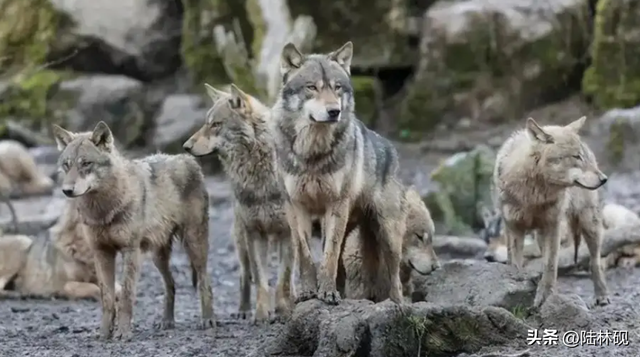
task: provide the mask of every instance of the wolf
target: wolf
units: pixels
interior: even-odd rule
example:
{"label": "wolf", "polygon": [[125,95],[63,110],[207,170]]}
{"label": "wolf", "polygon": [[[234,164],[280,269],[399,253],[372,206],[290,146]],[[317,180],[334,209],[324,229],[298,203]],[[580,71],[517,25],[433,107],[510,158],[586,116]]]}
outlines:
{"label": "wolf", "polygon": [[[341,299],[336,282],[340,253],[345,236],[358,225],[363,236],[375,238],[375,244],[381,258],[381,265],[386,265],[390,283],[388,297],[398,304],[402,303],[402,290],[399,275],[402,247],[401,240],[393,237],[403,237],[405,229],[405,210],[403,188],[397,177],[398,155],[392,143],[366,127],[355,115],[354,90],[351,83],[350,70],[354,45],[349,41],[338,49],[327,54],[302,54],[291,42],[285,45],[281,53],[281,72],[283,84],[271,112],[280,181],[286,195],[285,210],[291,230],[294,249],[294,261],[298,262],[301,282],[297,302],[317,297],[326,303],[337,304]],[[314,218],[320,219],[324,241],[323,257],[318,276],[308,243]]]}
{"label": "wolf", "polygon": [[[161,274],[165,285],[164,314],[157,328],[171,328],[174,324],[174,312],[175,284],[170,269],[170,259],[173,237],[181,240],[191,263],[193,285],[199,288],[202,318],[200,328],[213,328],[215,324],[212,305],[213,296],[207,271],[208,239],[208,197],[201,168],[194,157],[187,154],[175,155],[157,154],[134,160],[125,159],[115,147],[113,134],[107,124],[100,121],[92,132],[73,133],[54,124],[53,133],[60,153],[58,164],[62,181],[62,192],[76,203],[79,212],[83,233],[94,256],[96,271],[101,293],[102,316],[99,334],[102,340],[110,338],[128,340],[132,338],[131,321],[142,252],[152,252],[154,263]],[[115,260],[117,251],[123,254],[123,276],[122,293],[118,308],[118,320],[115,330]]]}
{"label": "wolf", "polygon": [[582,117],[565,126],[552,125],[539,126],[533,118],[527,118],[525,129],[514,132],[503,144],[498,151],[493,174],[494,200],[498,205],[505,223],[505,235],[508,246],[508,262],[520,269],[523,264],[524,233],[536,231],[545,261],[543,273],[534,298],[534,307],[540,307],[555,287],[557,278],[557,260],[561,237],[570,233],[576,242],[582,236],[589,249],[591,276],[594,286],[596,305],[605,305],[610,303],[609,295],[602,268],[600,254],[603,232],[602,215],[597,189],[606,183],[608,178],[598,167],[596,157],[578,135],[587,118]]}
{"label": "wolf", "polygon": [[39,171],[32,156],[24,145],[17,141],[13,140],[2,140],[0,143],[0,188],[4,194],[12,194],[17,190],[20,195],[31,195],[48,194],[52,193],[54,186],[54,182],[51,178]]}
{"label": "wolf", "polygon": [[[73,202],[68,202],[58,222],[50,228],[48,236],[41,238],[34,238],[23,235],[3,235],[0,239],[0,291],[7,292],[6,287],[12,286],[11,291],[17,293],[15,297],[37,297],[42,298],[55,297],[71,299],[89,299],[100,300],[100,293],[92,253],[82,234],[78,212]],[[116,295],[120,290],[120,286],[116,283]]]}
{"label": "wolf", "polygon": [[[413,291],[412,273],[427,275],[441,267],[433,246],[433,240],[435,233],[435,227],[429,211],[423,201],[420,195],[413,187],[409,187],[405,192],[408,208],[406,218],[406,231],[403,237],[396,237],[402,240],[402,258],[400,268],[400,279],[402,284],[403,296],[410,297]],[[345,239],[344,247],[341,258],[341,270],[344,270],[344,278],[338,280],[339,293],[349,299],[367,299],[377,302],[381,301],[380,296],[386,296],[389,286],[387,275],[379,264],[374,242],[374,237],[365,237],[360,234],[360,230],[356,227]]]}
{"label": "wolf", "polygon": [[[640,217],[634,212],[622,205],[610,202],[610,203],[605,204],[602,212],[603,218],[603,225],[606,230],[624,227],[624,226],[639,225],[640,223]],[[634,268],[640,261],[640,246],[632,244],[621,247],[618,251],[612,253],[606,259],[609,266],[615,266],[627,268]]]}
{"label": "wolf", "polygon": [[207,114],[205,124],[183,144],[183,148],[191,154],[198,157],[216,153],[221,160],[225,172],[231,183],[234,194],[234,214],[233,234],[240,265],[240,296],[239,317],[244,318],[250,314],[251,278],[253,274],[257,292],[254,322],[268,322],[271,309],[268,276],[269,240],[277,243],[280,250],[280,258],[275,311],[278,316],[285,316],[291,310],[290,295],[290,286],[292,263],[290,240],[290,230],[284,210],[284,195],[278,183],[274,141],[269,127],[267,123],[270,109],[232,84],[228,93],[216,89],[205,83],[206,90],[213,103]]}

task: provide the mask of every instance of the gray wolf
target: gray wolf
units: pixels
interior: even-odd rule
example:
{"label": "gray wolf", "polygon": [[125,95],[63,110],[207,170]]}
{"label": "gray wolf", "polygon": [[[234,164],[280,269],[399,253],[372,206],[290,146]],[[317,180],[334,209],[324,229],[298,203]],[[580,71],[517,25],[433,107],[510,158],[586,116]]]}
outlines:
{"label": "gray wolf", "polygon": [[[358,225],[364,237],[375,237],[376,249],[380,251],[381,264],[386,265],[390,283],[389,298],[396,303],[402,303],[402,291],[399,274],[402,251],[401,241],[396,238],[405,235],[403,187],[397,178],[398,154],[392,143],[366,127],[355,115],[354,91],[350,80],[350,66],[353,53],[353,44],[349,42],[329,54],[301,54],[292,43],[285,45],[281,54],[281,70],[283,85],[271,112],[280,181],[286,196],[285,210],[292,232],[294,251],[294,261],[298,262],[301,282],[297,302],[317,297],[328,304],[337,304],[340,299],[336,282],[340,253],[345,236]],[[323,258],[318,274],[308,244],[314,218],[320,219],[324,241]]]}
{"label": "gray wolf", "polygon": [[[5,235],[0,237],[0,291],[6,292],[7,285],[12,285],[12,291],[21,296],[46,298],[51,297],[58,297],[70,299],[100,299],[100,291],[93,261],[93,255],[82,234],[77,208],[69,201],[59,221],[49,231],[49,236],[42,238],[33,238],[23,235]],[[121,289],[116,285],[116,293]]]}
{"label": "gray wolf", "polygon": [[[441,266],[432,245],[435,232],[434,224],[430,214],[420,195],[414,188],[410,187],[405,193],[408,207],[406,219],[406,231],[402,238],[402,257],[400,269],[400,277],[404,297],[410,297],[413,291],[412,272],[426,276]],[[367,299],[377,302],[381,301],[380,297],[388,296],[389,284],[387,275],[379,264],[379,258],[372,237],[362,237],[359,228],[355,228],[345,239],[345,245],[342,252],[341,263],[344,270],[344,281],[338,281],[340,293],[350,299]]]}
{"label": "gray wolf", "polygon": [[607,305],[610,301],[601,263],[600,251],[603,233],[602,215],[597,189],[606,183],[607,177],[598,167],[595,155],[580,138],[579,132],[587,117],[581,118],[565,126],[551,125],[539,126],[533,118],[527,118],[525,129],[516,131],[505,142],[498,151],[493,177],[493,183],[495,198],[504,220],[508,252],[508,262],[521,269],[523,263],[524,235],[535,230],[546,263],[534,299],[534,307],[540,307],[555,288],[557,277],[557,259],[561,236],[572,234],[575,243],[582,236],[589,249],[591,276],[594,286],[596,305]]}
{"label": "gray wolf", "polygon": [[276,289],[276,313],[280,315],[288,313],[290,309],[290,288],[292,261],[290,242],[290,231],[284,209],[284,195],[278,183],[274,142],[267,123],[270,109],[232,84],[229,94],[205,84],[207,92],[213,102],[202,127],[184,143],[183,148],[194,156],[203,156],[216,152],[221,160],[225,172],[231,183],[234,194],[234,218],[233,234],[240,265],[240,297],[239,316],[244,319],[250,312],[251,278],[253,274],[257,292],[254,322],[268,322],[271,309],[268,276],[269,241],[276,242],[280,249],[280,258],[278,282]]}
{"label": "gray wolf", "polygon": [[[201,169],[195,158],[187,154],[175,155],[156,154],[137,160],[128,160],[121,155],[115,146],[112,132],[104,122],[99,122],[92,132],[73,133],[54,124],[53,131],[60,153],[58,163],[62,180],[62,192],[74,201],[78,210],[84,235],[94,255],[96,271],[101,293],[102,315],[99,337],[129,340],[132,336],[131,321],[142,252],[152,252],[154,263],[163,277],[165,288],[164,313],[158,328],[171,328],[174,324],[174,309],[175,285],[170,269],[170,259],[173,237],[181,240],[191,263],[193,285],[199,287],[202,317],[201,328],[214,327],[211,286],[207,272],[208,238],[208,198]],[[117,251],[123,254],[123,275],[122,292],[118,307],[118,321],[114,332],[115,312],[115,260]]]}
{"label": "gray wolf", "polygon": [[[603,224],[605,229],[611,229],[618,228],[630,225],[636,225],[640,224],[640,218],[636,213],[625,207],[619,204],[613,203],[606,203],[602,211],[603,219]],[[640,263],[640,246],[632,244],[621,247],[618,251],[612,253],[606,259],[610,266],[614,265],[619,267],[630,268],[634,267]]]}

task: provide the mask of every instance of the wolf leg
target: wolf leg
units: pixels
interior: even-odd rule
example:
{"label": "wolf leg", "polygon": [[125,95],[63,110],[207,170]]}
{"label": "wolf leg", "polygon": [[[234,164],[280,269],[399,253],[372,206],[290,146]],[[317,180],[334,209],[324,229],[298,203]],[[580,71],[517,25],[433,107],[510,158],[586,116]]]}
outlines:
{"label": "wolf leg", "polygon": [[339,260],[350,211],[350,202],[345,200],[337,203],[327,211],[323,218],[323,230],[325,233],[325,245],[323,255],[323,260],[321,265],[319,277],[318,298],[329,304],[337,304],[341,300],[340,295],[337,290],[337,286],[336,282],[338,269]]}
{"label": "wolf leg", "polygon": [[[524,258],[523,256],[524,242],[524,233],[520,230],[515,229],[508,224],[505,224],[505,237],[507,241],[507,252],[508,250],[507,259],[508,257],[507,263],[510,265],[514,265],[519,271],[522,267]],[[542,237],[542,239],[546,241],[547,237]],[[539,232],[543,234],[545,233]]]}
{"label": "wolf leg", "polygon": [[556,286],[558,265],[558,254],[560,246],[560,237],[568,231],[567,223],[565,219],[561,219],[555,222],[550,222],[550,225],[539,230],[543,240],[543,251],[545,251],[543,272],[536,291],[533,306],[538,309],[552,293]]}
{"label": "wolf leg", "polygon": [[388,294],[389,299],[398,304],[404,303],[402,291],[402,285],[400,279],[400,266],[402,254],[402,238],[404,234],[405,228],[404,220],[391,218],[378,215],[377,219],[380,228],[376,236],[379,251],[379,255],[386,265],[386,269],[382,269],[389,275],[385,279],[389,284],[389,290]]}
{"label": "wolf leg", "polygon": [[597,217],[596,213],[592,213],[588,220],[581,222],[582,233],[590,254],[590,264],[591,276],[594,286],[595,299],[596,305],[602,306],[610,304],[610,300],[601,262],[601,247],[604,230],[600,219],[594,217]]}
{"label": "wolf leg", "polygon": [[102,314],[100,330],[99,334],[102,340],[111,338],[113,331],[115,316],[115,263],[116,253],[113,249],[101,247],[94,250],[96,273],[100,289],[101,296]]}
{"label": "wolf leg", "polygon": [[[191,221],[185,223],[183,238],[183,245],[186,253],[191,263],[192,269],[195,275],[195,280],[199,295],[201,312],[201,320],[198,326],[201,329],[215,328],[216,324],[213,309],[213,293],[207,268],[209,249],[209,234],[208,215],[204,216],[194,216]],[[204,212],[206,215],[206,210],[198,210],[198,212]]]}
{"label": "wolf leg", "polygon": [[271,308],[268,275],[269,241],[268,236],[254,231],[249,231],[247,234],[247,245],[250,256],[251,264],[255,266],[252,270],[256,272],[255,279],[256,291],[256,308],[253,323],[264,323],[269,321],[269,315]]}
{"label": "wolf leg", "polygon": [[276,315],[280,318],[285,318],[290,314],[291,306],[291,284],[290,286],[293,265],[291,241],[290,234],[276,238],[278,243],[279,254],[278,275],[278,281],[276,289]]}
{"label": "wolf leg", "polygon": [[170,268],[171,245],[170,244],[163,247],[154,253],[153,258],[154,264],[160,273],[162,277],[165,287],[164,311],[162,320],[156,324],[156,328],[161,329],[169,329],[174,327],[175,317],[174,319],[175,301],[175,283]]}
{"label": "wolf leg", "polygon": [[317,277],[316,268],[309,245],[309,240],[312,230],[312,218],[304,208],[288,203],[285,206],[286,215],[291,231],[292,246],[294,247],[294,261],[297,261],[300,274],[301,286],[299,290],[300,292],[296,299],[296,303],[312,299],[317,296]]}
{"label": "wolf leg", "polygon": [[130,247],[122,250],[124,267],[123,270],[123,276],[122,295],[118,305],[117,328],[114,334],[114,338],[120,340],[130,340],[132,337],[132,326],[133,307],[135,303],[137,281],[139,276],[139,271],[141,252],[139,247]]}
{"label": "wolf leg", "polygon": [[245,319],[250,315],[251,309],[251,287],[252,265],[246,242],[246,236],[244,230],[238,221],[234,219],[233,230],[234,240],[238,257],[240,269],[240,299],[238,313],[233,315],[235,317],[241,319]]}
{"label": "wolf leg", "polygon": [[100,298],[100,289],[98,285],[92,283],[69,281],[64,286],[61,294],[70,299],[94,299],[99,302]]}

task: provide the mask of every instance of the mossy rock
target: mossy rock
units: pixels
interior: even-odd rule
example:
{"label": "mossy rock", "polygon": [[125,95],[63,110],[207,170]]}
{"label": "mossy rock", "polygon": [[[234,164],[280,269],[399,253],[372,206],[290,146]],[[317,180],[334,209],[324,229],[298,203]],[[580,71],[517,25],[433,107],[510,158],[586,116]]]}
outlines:
{"label": "mossy rock", "polygon": [[54,101],[50,100],[62,81],[72,77],[70,73],[48,70],[42,70],[32,73],[22,73],[13,77],[7,83],[7,87],[0,95],[0,136],[5,136],[5,120],[10,119],[19,121],[24,125],[38,131],[48,131],[52,123],[63,123],[67,111],[73,106],[74,98],[60,98]]}
{"label": "mossy rock", "polygon": [[354,97],[356,105],[356,111],[358,118],[370,128],[375,128],[376,121],[379,115],[379,110],[382,92],[381,84],[376,77],[360,76],[353,76],[351,79],[354,93]]}
{"label": "mossy rock", "polygon": [[585,94],[592,96],[596,105],[602,108],[628,108],[640,104],[640,24],[637,20],[640,16],[640,2],[633,0],[599,0],[597,4],[593,44],[591,48],[592,63],[585,73],[583,79],[583,90]]}
{"label": "mossy rock", "polygon": [[287,0],[292,18],[302,15],[309,15],[313,17],[314,23],[319,24],[313,50],[322,53],[336,50],[346,42],[351,40],[354,44],[354,56],[352,66],[360,68],[372,68],[389,67],[393,68],[413,66],[417,61],[417,52],[409,43],[408,36],[403,32],[407,25],[407,8],[410,1],[404,0],[397,1],[379,0],[357,0],[324,2]]}
{"label": "mossy rock", "polygon": [[495,154],[488,146],[480,146],[469,152],[462,152],[454,155],[443,162],[431,175],[431,179],[439,185],[438,190],[427,194],[426,203],[432,213],[434,220],[444,223],[450,234],[462,234],[471,232],[473,229],[482,227],[478,208],[484,206],[491,206],[491,182],[495,160]]}
{"label": "mossy rock", "polygon": [[420,138],[444,122],[454,127],[456,121],[465,117],[477,121],[500,122],[519,116],[523,111],[556,97],[568,94],[567,83],[582,61],[591,37],[588,2],[580,0],[567,1],[557,6],[541,4],[536,0],[527,0],[520,3],[491,5],[479,0],[461,2],[438,2],[425,13],[423,33],[421,41],[421,60],[400,104],[398,132],[407,132],[404,138],[408,140]]}

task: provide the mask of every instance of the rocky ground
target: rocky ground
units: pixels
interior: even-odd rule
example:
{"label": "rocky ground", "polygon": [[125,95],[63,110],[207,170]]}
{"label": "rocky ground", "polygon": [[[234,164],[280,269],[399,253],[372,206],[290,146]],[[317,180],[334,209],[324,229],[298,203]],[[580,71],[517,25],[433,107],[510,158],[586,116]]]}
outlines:
{"label": "rocky ground", "polygon": [[[249,356],[263,351],[266,342],[276,337],[285,325],[253,326],[247,321],[236,321],[230,316],[237,309],[239,270],[230,233],[232,218],[229,190],[222,177],[210,177],[208,181],[212,204],[210,218],[211,229],[209,270],[213,282],[215,309],[219,325],[216,332],[197,330],[195,327],[200,315],[197,295],[190,286],[186,256],[179,248],[172,258],[172,268],[177,284],[176,309],[176,329],[167,331],[155,331],[151,325],[161,315],[163,291],[160,275],[149,261],[144,262],[134,312],[135,337],[132,343],[99,342],[96,337],[100,314],[99,303],[90,301],[76,301],[7,300],[0,302],[0,356],[7,356],[196,356]],[[640,321],[636,302],[640,292],[640,269],[624,270],[618,269],[607,272],[609,287],[612,293],[612,305],[602,308],[593,308],[589,313],[578,308],[576,315],[587,314],[592,326],[628,331],[631,343],[627,346],[606,346],[566,348],[542,346],[527,346],[524,336],[502,348],[496,356],[518,353],[529,348],[532,356],[611,356],[615,355],[640,356]],[[436,162],[430,155],[419,155],[420,148],[416,147],[400,147],[402,158],[402,177],[408,183],[413,183],[423,191],[429,190],[428,174]],[[15,201],[21,218],[35,222],[45,220],[57,213],[63,200],[57,192],[53,197],[23,199]],[[637,209],[640,202],[633,183],[637,175],[631,174],[611,175],[606,193],[608,197]],[[559,292],[579,295],[588,305],[592,300],[593,286],[587,275],[560,278]],[[51,155],[41,155],[39,161],[50,161]],[[455,287],[457,277],[453,275],[448,283]],[[0,206],[0,216],[7,216],[7,209]],[[485,353],[496,352],[494,348],[485,348]],[[490,263],[478,262],[474,269]],[[474,293],[462,290],[461,296]],[[546,328],[553,328],[553,322],[549,322]],[[44,165],[44,170],[51,169],[51,165]],[[531,326],[540,326],[534,321]]]}

